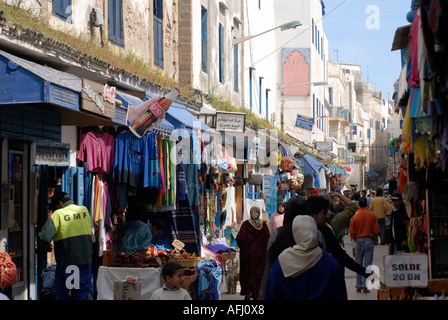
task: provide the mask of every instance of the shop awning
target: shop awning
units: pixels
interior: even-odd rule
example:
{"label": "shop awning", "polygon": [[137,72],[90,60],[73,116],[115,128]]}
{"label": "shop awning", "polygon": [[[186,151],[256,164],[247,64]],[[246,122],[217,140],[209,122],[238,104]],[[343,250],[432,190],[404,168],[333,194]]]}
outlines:
{"label": "shop awning", "polygon": [[373,171],[367,171],[367,175],[369,175],[371,177],[376,177],[379,175]]}
{"label": "shop awning", "polygon": [[[129,106],[137,106],[143,103],[144,103],[144,101],[137,97],[127,94],[121,92],[117,92],[116,96],[117,98],[118,99],[122,101],[123,105],[123,107],[127,110]],[[161,123],[157,125],[157,129],[168,133],[172,132],[174,130],[174,126],[166,119],[163,119]],[[124,121],[123,125],[127,125]]]}
{"label": "shop awning", "polygon": [[2,79],[0,86],[0,104],[18,104],[41,103],[49,103],[73,110],[79,111],[80,107],[80,93],[82,89],[82,79],[67,73],[29,61],[0,50],[0,79]]}
{"label": "shop awning", "polygon": [[317,188],[326,188],[322,184],[320,180],[320,171],[321,169],[325,169],[325,166],[320,162],[313,157],[307,154],[303,155],[304,161],[304,170],[303,174],[306,175],[311,175],[314,179],[314,186]]}
{"label": "shop awning", "polygon": [[339,168],[335,166],[333,166],[329,169],[332,171],[336,174],[338,174],[347,175],[347,171],[344,169]]}
{"label": "shop awning", "polygon": [[314,173],[316,173],[316,175],[323,166],[324,168],[324,165],[316,159],[313,157],[307,154],[304,155],[305,163],[305,174]]}
{"label": "shop awning", "polygon": [[83,79],[69,73],[63,72],[16,56],[1,50],[0,51],[0,92],[0,106],[13,105],[24,108],[31,105],[45,104],[45,111],[52,112],[56,112],[60,114],[60,125],[111,126],[125,123],[126,111],[116,105],[114,118],[108,118],[82,109],[81,96],[83,89]]}

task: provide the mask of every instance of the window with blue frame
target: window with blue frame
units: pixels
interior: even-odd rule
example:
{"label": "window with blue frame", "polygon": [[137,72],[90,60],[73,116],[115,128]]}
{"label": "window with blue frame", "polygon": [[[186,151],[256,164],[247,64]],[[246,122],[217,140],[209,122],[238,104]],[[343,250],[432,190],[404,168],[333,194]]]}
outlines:
{"label": "window with blue frame", "polygon": [[72,22],[72,5],[71,0],[53,0],[52,3],[52,13],[57,17],[61,19],[66,21],[66,22],[71,24]]}
{"label": "window with blue frame", "polygon": [[250,110],[252,110],[253,104],[253,69],[251,68],[249,68],[249,98]]}
{"label": "window with blue frame", "polygon": [[154,65],[160,68],[164,67],[163,43],[163,0],[153,0],[154,8],[153,6],[154,26],[153,30],[154,36]]}
{"label": "window with blue frame", "polygon": [[259,113],[261,117],[262,111],[262,82],[263,78],[260,77],[259,80]]}
{"label": "window with blue frame", "polygon": [[266,90],[266,120],[270,121],[269,120],[269,91],[271,90],[267,89]]}
{"label": "window with blue frame", "polygon": [[219,81],[222,83],[224,83],[224,29],[222,24],[220,22],[219,27]]}
{"label": "window with blue frame", "polygon": [[316,114],[315,115],[316,110],[315,105],[315,94],[313,94],[313,123],[315,122]]}
{"label": "window with blue frame", "polygon": [[314,17],[312,20],[312,28],[311,26],[312,32],[312,42],[314,45],[315,41],[315,36],[314,21]]}
{"label": "window with blue frame", "polygon": [[238,93],[239,91],[239,70],[238,72],[239,64],[239,51],[238,44],[234,45],[234,91]]}
{"label": "window with blue frame", "polygon": [[202,60],[202,71],[206,73],[208,72],[208,68],[207,64],[208,58],[208,43],[207,32],[208,16],[207,9],[203,7],[201,7],[201,30]]}
{"label": "window with blue frame", "polygon": [[108,36],[109,42],[121,47],[124,47],[124,42],[123,19],[123,0],[108,0]]}

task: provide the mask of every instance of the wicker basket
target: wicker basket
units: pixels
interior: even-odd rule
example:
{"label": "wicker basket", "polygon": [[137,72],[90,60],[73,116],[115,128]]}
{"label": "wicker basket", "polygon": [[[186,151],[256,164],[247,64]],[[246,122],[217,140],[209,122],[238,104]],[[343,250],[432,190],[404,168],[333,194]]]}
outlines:
{"label": "wicker basket", "polygon": [[184,258],[176,257],[170,257],[170,262],[174,262],[179,264],[187,268],[192,268],[192,269],[196,268],[197,264],[203,259],[199,257]]}

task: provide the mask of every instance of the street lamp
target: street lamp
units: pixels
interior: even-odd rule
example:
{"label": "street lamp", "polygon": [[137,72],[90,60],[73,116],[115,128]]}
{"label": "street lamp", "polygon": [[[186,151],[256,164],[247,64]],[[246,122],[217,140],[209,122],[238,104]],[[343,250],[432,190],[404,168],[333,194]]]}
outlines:
{"label": "street lamp", "polygon": [[258,34],[239,38],[237,39],[233,39],[232,44],[232,46],[251,39],[277,29],[280,28],[282,32],[283,31],[291,29],[294,29],[302,25],[300,21],[292,21],[281,25],[265,31]]}
{"label": "street lamp", "polygon": [[327,86],[328,84],[328,82],[326,81],[315,81],[317,82],[312,82],[300,84],[292,85],[281,85],[277,84],[277,88],[280,89],[290,88],[293,87],[297,87],[309,85],[318,86]]}

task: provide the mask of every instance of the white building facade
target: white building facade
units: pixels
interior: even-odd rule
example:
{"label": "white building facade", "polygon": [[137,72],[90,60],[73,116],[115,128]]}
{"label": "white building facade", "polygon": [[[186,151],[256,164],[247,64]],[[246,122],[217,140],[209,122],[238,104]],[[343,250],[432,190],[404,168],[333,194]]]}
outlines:
{"label": "white building facade", "polygon": [[328,122],[325,117],[328,113],[326,100],[328,100],[327,87],[319,84],[328,80],[328,41],[325,35],[322,19],[324,15],[324,5],[321,0],[303,1],[297,1],[277,0],[275,4],[275,10],[276,24],[291,20],[299,20],[302,24],[301,28],[293,33],[277,31],[277,48],[282,48],[277,51],[277,67],[278,91],[277,112],[280,116],[280,126],[287,134],[309,146],[318,141],[323,141],[328,134]]}

